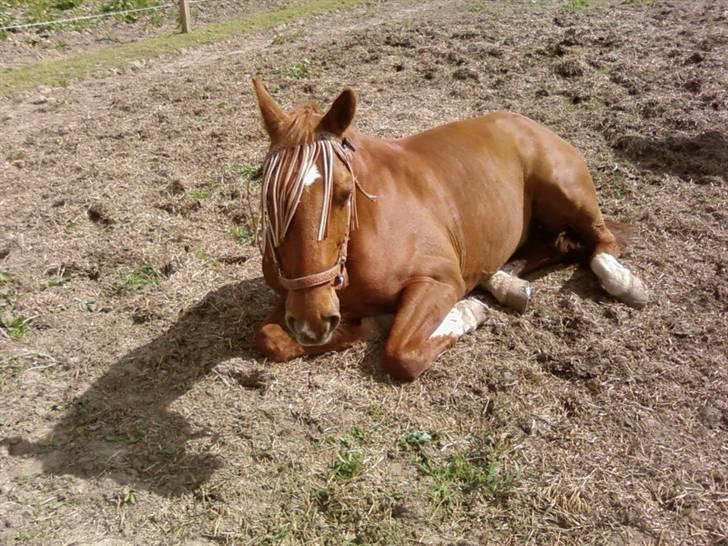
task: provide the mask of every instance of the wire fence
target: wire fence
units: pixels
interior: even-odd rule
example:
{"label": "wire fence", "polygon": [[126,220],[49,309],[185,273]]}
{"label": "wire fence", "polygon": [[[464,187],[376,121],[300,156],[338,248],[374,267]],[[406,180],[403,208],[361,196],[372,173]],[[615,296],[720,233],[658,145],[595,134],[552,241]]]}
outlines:
{"label": "wire fence", "polygon": [[[19,30],[27,28],[49,26],[74,22],[78,21],[98,19],[140,12],[164,9],[168,9],[172,7],[178,7],[178,3],[167,3],[158,5],[138,8],[132,8],[99,14],[80,16],[54,20],[21,24],[4,26],[0,26],[0,32],[11,30]],[[196,4],[203,3],[207,0],[189,0],[188,4]]]}

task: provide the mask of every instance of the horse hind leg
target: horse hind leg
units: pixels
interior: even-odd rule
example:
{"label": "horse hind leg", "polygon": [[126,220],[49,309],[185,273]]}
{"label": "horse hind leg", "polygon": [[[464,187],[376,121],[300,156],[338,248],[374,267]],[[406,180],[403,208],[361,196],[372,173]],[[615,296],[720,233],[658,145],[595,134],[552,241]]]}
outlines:
{"label": "horse hind leg", "polygon": [[583,253],[584,249],[582,244],[571,237],[569,233],[565,231],[558,233],[549,233],[540,226],[535,226],[527,241],[501,269],[491,276],[482,280],[479,285],[494,296],[499,303],[522,313],[526,311],[533,293],[529,282],[521,277],[542,269],[570,262]]}
{"label": "horse hind leg", "polygon": [[516,276],[508,271],[508,267],[504,265],[504,268],[496,272],[486,279],[481,280],[480,287],[489,292],[500,304],[513,309],[520,313],[525,313],[532,295],[532,290],[529,282]]}
{"label": "horse hind leg", "polygon": [[592,251],[589,263],[591,269],[598,279],[602,288],[613,297],[632,307],[641,308],[649,301],[649,294],[642,281],[618,260],[621,253],[621,247],[620,242],[608,225],[619,235],[620,225],[611,220],[591,226],[590,230],[593,238],[597,241]]}

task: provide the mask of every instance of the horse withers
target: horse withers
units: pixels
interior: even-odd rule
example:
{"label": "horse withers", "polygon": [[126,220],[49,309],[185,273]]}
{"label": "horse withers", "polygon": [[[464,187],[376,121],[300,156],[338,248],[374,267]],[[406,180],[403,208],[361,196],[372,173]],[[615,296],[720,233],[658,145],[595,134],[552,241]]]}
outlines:
{"label": "horse withers", "polygon": [[[412,380],[430,367],[436,357],[463,335],[477,328],[486,318],[487,305],[468,295],[478,284],[502,303],[523,312],[532,294],[528,283],[517,276],[562,259],[574,248],[588,253],[590,266],[607,293],[635,308],[646,304],[648,295],[641,281],[620,263],[619,225],[604,219],[598,205],[595,187],[583,158],[572,146],[540,124],[514,113],[498,112],[441,126],[406,138],[390,140],[362,135],[351,128],[357,103],[353,91],[345,89],[325,113],[313,103],[302,103],[284,112],[257,78],[252,78],[270,147],[264,164],[261,201],[263,270],[266,282],[280,295],[280,300],[257,332],[256,345],[270,360],[279,361],[340,349],[377,334],[374,317],[393,315],[380,360],[385,371],[397,379]],[[537,230],[540,243],[532,236]]]}

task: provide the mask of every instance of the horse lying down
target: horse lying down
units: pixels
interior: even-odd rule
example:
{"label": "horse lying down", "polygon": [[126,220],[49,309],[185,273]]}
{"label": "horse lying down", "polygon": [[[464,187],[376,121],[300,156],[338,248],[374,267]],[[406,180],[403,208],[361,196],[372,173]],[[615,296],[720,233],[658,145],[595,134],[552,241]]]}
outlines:
{"label": "horse lying down", "polygon": [[[341,349],[377,333],[372,317],[393,314],[380,361],[384,370],[399,380],[413,380],[430,367],[436,357],[463,335],[477,328],[486,319],[487,305],[467,294],[480,285],[502,304],[523,312],[531,296],[530,284],[518,276],[562,260],[573,251],[586,252],[590,266],[606,293],[636,308],[649,300],[644,284],[619,261],[622,243],[620,225],[604,218],[598,206],[595,187],[583,158],[572,146],[540,124],[514,113],[498,112],[441,126],[406,138],[389,140],[362,135],[351,128],[357,102],[353,91],[345,89],[325,113],[313,103],[301,103],[286,113],[257,78],[252,78],[270,147],[263,168],[263,186],[261,199],[263,271],[266,282],[280,295],[280,301],[256,333],[256,347],[271,360],[280,361]],[[541,236],[537,242],[530,234],[537,231]]]}

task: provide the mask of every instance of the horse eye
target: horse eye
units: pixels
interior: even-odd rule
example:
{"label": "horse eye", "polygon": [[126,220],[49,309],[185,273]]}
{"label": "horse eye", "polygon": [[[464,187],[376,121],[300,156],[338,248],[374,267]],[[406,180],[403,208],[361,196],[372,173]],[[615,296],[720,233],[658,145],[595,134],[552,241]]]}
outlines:
{"label": "horse eye", "polygon": [[341,189],[343,190],[336,191],[334,195],[334,201],[337,206],[345,206],[348,201],[351,194],[351,189]]}

